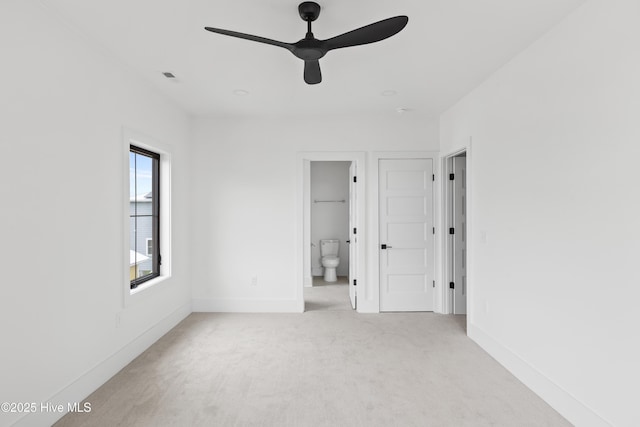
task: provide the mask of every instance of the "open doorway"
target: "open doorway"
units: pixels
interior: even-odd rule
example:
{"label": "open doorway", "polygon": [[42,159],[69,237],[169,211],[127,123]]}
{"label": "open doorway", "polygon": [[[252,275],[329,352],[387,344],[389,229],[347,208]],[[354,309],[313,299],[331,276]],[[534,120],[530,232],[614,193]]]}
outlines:
{"label": "open doorway", "polygon": [[[298,236],[297,267],[299,282],[297,297],[301,311],[322,309],[323,305],[344,306],[345,298],[341,298],[337,305],[332,303],[313,303],[305,308],[305,297],[322,292],[323,284],[327,283],[338,286],[343,285],[340,290],[344,296],[345,287],[347,291],[346,302],[349,310],[357,309],[356,286],[361,285],[364,276],[366,235],[364,222],[365,202],[365,166],[366,152],[301,152],[297,154],[299,185],[297,212]],[[326,256],[330,255],[331,243],[338,243],[338,265],[334,266],[336,281],[325,282],[326,268],[332,266],[322,265],[322,240],[338,240],[338,242],[325,242]],[[341,231],[324,228],[327,224],[315,224],[319,218],[330,216],[340,211]],[[336,176],[323,179],[317,175],[323,175],[323,168]],[[340,183],[336,186],[330,184],[334,177]],[[314,220],[314,232],[312,237],[312,211]],[[312,195],[312,183],[315,188]],[[347,226],[345,235],[345,217]]]}
{"label": "open doorway", "polygon": [[350,161],[311,161],[309,173],[310,181],[310,247],[311,285],[304,288],[305,310],[351,310],[355,305],[355,298],[351,305],[349,280],[353,275],[353,267],[351,262],[353,231],[353,203],[352,199],[353,191],[354,163]]}
{"label": "open doorway", "polygon": [[452,314],[467,315],[467,305],[468,285],[467,281],[468,259],[467,243],[468,239],[468,212],[467,157],[466,151],[461,151],[445,158],[445,197],[446,205],[445,214],[446,234],[445,255],[446,259],[445,268],[446,284],[447,282],[445,303],[446,311]]}

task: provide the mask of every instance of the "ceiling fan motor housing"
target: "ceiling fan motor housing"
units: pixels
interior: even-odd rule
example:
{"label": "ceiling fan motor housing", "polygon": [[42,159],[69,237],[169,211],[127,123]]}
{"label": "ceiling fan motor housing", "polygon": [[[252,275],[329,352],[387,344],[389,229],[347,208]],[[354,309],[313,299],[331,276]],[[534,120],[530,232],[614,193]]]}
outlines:
{"label": "ceiling fan motor housing", "polygon": [[303,39],[296,43],[295,47],[292,51],[293,54],[299,58],[305,60],[316,60],[322,58],[327,53],[327,49],[323,48],[321,40],[314,39]]}

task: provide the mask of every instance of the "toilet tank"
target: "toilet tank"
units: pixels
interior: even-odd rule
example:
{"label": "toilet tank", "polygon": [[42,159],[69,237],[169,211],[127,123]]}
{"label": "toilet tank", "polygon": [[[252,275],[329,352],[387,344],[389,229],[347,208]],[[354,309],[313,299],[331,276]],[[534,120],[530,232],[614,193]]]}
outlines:
{"label": "toilet tank", "polygon": [[324,239],[320,240],[320,244],[321,254],[322,257],[327,256],[338,256],[339,248],[339,239]]}

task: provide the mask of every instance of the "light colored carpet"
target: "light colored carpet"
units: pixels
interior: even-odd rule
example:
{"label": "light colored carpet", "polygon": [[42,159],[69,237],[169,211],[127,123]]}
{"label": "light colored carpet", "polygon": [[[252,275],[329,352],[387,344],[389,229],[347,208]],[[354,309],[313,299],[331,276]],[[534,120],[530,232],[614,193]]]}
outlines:
{"label": "light colored carpet", "polygon": [[[345,286],[333,289],[332,285],[305,292],[309,310],[303,314],[231,314],[197,313],[192,314],[88,398],[93,412],[68,414],[56,426],[426,426],[536,426],[567,426],[571,425],[465,336],[465,317],[418,313],[358,314],[349,309],[334,309],[349,303]],[[340,295],[341,300],[331,303],[331,297],[321,294],[323,288]]]}

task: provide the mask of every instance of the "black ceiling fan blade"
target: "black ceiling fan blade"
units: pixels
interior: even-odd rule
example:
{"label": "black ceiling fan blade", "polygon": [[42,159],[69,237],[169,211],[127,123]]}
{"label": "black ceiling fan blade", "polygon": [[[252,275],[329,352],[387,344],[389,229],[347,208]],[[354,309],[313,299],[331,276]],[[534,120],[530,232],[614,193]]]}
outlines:
{"label": "black ceiling fan blade", "polygon": [[304,79],[306,83],[311,85],[320,83],[322,80],[320,65],[318,60],[305,60],[304,75]]}
{"label": "black ceiling fan blade", "polygon": [[402,30],[408,23],[408,16],[395,16],[357,29],[332,38],[324,41],[324,44],[328,50],[337,49],[346,47],[362,45],[377,42],[383,40],[396,34]]}
{"label": "black ceiling fan blade", "polygon": [[227,30],[209,27],[205,27],[205,30],[216,33],[234,37],[248,40],[263,43],[281,47],[291,51],[293,49],[293,45],[289,43],[286,43],[262,37],[243,33]]}

